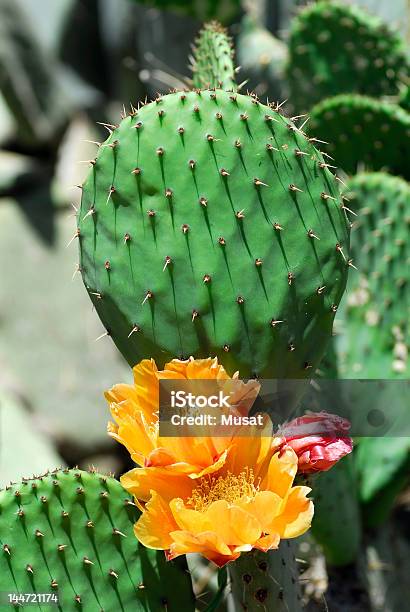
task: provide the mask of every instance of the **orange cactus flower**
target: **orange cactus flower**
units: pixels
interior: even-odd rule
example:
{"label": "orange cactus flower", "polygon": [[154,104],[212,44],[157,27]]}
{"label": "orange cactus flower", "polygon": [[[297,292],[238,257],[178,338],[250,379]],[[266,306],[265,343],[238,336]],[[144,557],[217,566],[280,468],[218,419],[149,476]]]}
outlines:
{"label": "orange cactus flower", "polygon": [[[141,543],[150,548],[166,551],[169,558],[196,551],[220,566],[237,558],[242,552],[257,548],[264,551],[277,548],[281,539],[297,537],[309,529],[313,514],[313,503],[307,498],[310,488],[293,485],[298,466],[297,454],[290,448],[278,450],[280,441],[271,438],[271,424],[267,416],[262,430],[250,430],[247,436],[242,435],[191,437],[160,437],[158,420],[159,380],[167,378],[232,381],[217,359],[190,360],[174,360],[166,365],[164,371],[158,371],[154,360],[144,360],[134,368],[134,385],[117,385],[105,394],[115,423],[109,423],[108,430],[110,435],[126,446],[136,464],[140,466],[123,475],[120,482],[134,497],[142,513],[135,527],[135,535]],[[249,388],[244,384],[244,396]]]}

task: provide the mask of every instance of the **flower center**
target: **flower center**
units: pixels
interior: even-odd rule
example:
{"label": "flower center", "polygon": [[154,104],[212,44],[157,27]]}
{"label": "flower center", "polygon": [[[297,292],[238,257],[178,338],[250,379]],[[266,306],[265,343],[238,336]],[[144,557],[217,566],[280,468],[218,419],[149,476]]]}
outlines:
{"label": "flower center", "polygon": [[238,475],[235,475],[229,472],[224,476],[217,476],[209,475],[201,479],[197,487],[193,489],[191,497],[186,502],[197,511],[205,511],[214,501],[224,500],[231,504],[242,498],[253,498],[259,490],[259,483],[255,484],[255,478],[252,468],[247,468]]}

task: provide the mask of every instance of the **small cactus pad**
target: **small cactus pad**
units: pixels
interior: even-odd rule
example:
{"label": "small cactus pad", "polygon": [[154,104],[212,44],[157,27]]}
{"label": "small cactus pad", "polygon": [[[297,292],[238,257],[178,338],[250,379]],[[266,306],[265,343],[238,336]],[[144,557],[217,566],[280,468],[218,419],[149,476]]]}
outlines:
{"label": "small cactus pad", "polygon": [[255,97],[216,91],[174,93],[160,98],[124,119],[101,148],[84,185],[77,233],[81,252],[81,268],[86,288],[107,330],[130,365],[152,356],[160,367],[171,358],[217,356],[231,374],[237,370],[244,376],[304,378],[320,358],[330,337],[334,315],[344,289],[349,265],[349,233],[336,182],[321,154],[297,127],[272,108],[259,103]]}
{"label": "small cactus pad", "polygon": [[244,553],[233,563],[228,566],[231,580],[231,595],[234,605],[233,610],[266,610],[277,612],[298,612],[302,611],[299,575],[293,544],[288,540],[283,540],[280,544],[279,549],[265,553],[255,550],[248,553]]}
{"label": "small cactus pad", "polygon": [[[12,485],[0,492],[0,592],[37,593],[53,593],[59,596],[59,605],[55,608],[65,612],[160,611],[194,610],[190,578],[184,561],[177,563],[166,563],[163,554],[140,547],[132,531],[138,512],[129,495],[115,479],[92,472],[69,469],[50,473]],[[49,610],[50,606],[38,604],[36,610]]]}
{"label": "small cactus pad", "polygon": [[314,495],[315,513],[312,525],[312,532],[315,538],[323,548],[328,563],[332,565],[346,565],[353,562],[357,556],[361,541],[361,520],[356,479],[352,456],[346,456],[331,469],[316,476],[314,482]]}
{"label": "small cactus pad", "polygon": [[410,285],[408,272],[410,264],[410,213],[409,209],[410,187],[404,180],[384,173],[362,173],[349,181],[345,194],[349,201],[347,205],[358,214],[352,230],[352,251],[359,270],[350,276],[346,304],[341,314],[344,332],[339,343],[339,363],[343,377],[393,378],[407,378],[410,373]]}
{"label": "small cactus pad", "polygon": [[314,107],[311,113],[310,132],[316,136],[329,142],[328,152],[335,158],[337,164],[348,173],[355,173],[359,163],[363,163],[366,168],[374,170],[386,169],[405,178],[410,177],[410,155],[409,151],[410,131],[410,114],[397,105],[378,101],[364,96],[344,94],[328,99]]}
{"label": "small cactus pad", "polygon": [[197,39],[193,51],[192,65],[193,77],[193,87],[198,89],[213,87],[218,87],[232,91],[236,90],[235,73],[233,59],[234,55],[232,42],[225,29],[216,22],[210,22],[204,26]]}
{"label": "small cactus pad", "polygon": [[399,85],[406,77],[408,70],[404,46],[399,37],[392,31],[377,17],[369,15],[357,7],[347,6],[345,2],[321,2],[311,4],[295,18],[290,37],[290,55],[288,67],[288,73],[291,89],[290,99],[298,110],[306,110],[312,105],[327,97],[346,92],[354,92],[371,96],[394,95],[398,93]]}

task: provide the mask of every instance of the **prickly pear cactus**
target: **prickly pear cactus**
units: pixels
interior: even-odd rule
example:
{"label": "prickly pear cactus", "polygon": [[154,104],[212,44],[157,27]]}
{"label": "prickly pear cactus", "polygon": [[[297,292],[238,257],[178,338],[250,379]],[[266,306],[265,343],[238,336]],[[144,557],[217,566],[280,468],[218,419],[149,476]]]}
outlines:
{"label": "prickly pear cactus", "polygon": [[99,315],[120,351],[132,366],[144,357],[153,357],[161,367],[170,358],[217,356],[231,373],[238,369],[244,377],[254,374],[261,377],[305,377],[321,357],[330,336],[334,315],[345,286],[349,264],[349,234],[336,180],[323,156],[301,130],[274,108],[261,104],[256,97],[214,90],[168,94],[134,111],[117,126],[111,126],[109,138],[101,147],[83,188],[77,233],[80,247],[83,280]]}
{"label": "prickly pear cactus", "polygon": [[216,87],[231,91],[236,91],[235,72],[233,59],[234,55],[232,41],[228,35],[226,30],[217,22],[210,22],[204,26],[197,39],[193,52],[192,64],[191,68],[193,72],[193,86],[200,89]]}
{"label": "prickly pear cactus", "polygon": [[345,565],[353,562],[357,556],[361,540],[361,520],[357,486],[352,457],[347,456],[331,469],[314,477],[314,495],[315,513],[312,525],[312,532],[316,540],[321,544],[328,563],[332,565]]}
{"label": "prickly pear cactus", "polygon": [[374,170],[386,169],[405,178],[410,178],[410,156],[409,152],[410,122],[410,114],[397,105],[372,99],[364,96],[343,94],[324,101],[313,108],[309,125],[310,133],[330,143],[327,150],[335,159],[340,167],[348,173],[355,173],[360,162],[364,164],[366,168]]}
{"label": "prickly pear cactus", "polygon": [[287,73],[290,83],[290,100],[298,110],[305,110],[322,99],[345,92],[355,92],[371,96],[394,95],[398,93],[400,84],[406,77],[408,70],[404,46],[400,38],[384,24],[380,19],[346,3],[322,1],[308,6],[294,19],[289,42],[290,54]]}
{"label": "prickly pear cactus", "polygon": [[267,554],[255,550],[251,552],[242,554],[239,559],[228,566],[231,579],[233,610],[271,610],[275,612],[298,612],[302,609],[299,576],[293,545],[289,540],[284,540],[277,551],[271,551]]}
{"label": "prickly pear cactus", "polygon": [[[86,612],[121,610],[177,611],[194,609],[190,578],[184,561],[166,563],[163,553],[145,549],[138,545],[133,533],[133,526],[138,514],[134,504],[118,481],[96,473],[69,469],[60,470],[13,485],[0,492],[0,592],[39,593],[50,593],[58,596],[60,609],[66,612],[82,610]],[[47,610],[50,606],[38,604],[38,610]]]}
{"label": "prickly pear cactus", "polygon": [[201,21],[205,21],[211,19],[216,19],[223,23],[228,23],[233,20],[240,10],[240,0],[225,0],[221,2],[218,0],[197,0],[188,2],[185,0],[134,0],[140,3],[160,9],[173,11],[190,15]]}
{"label": "prickly pear cactus", "polygon": [[343,330],[338,345],[340,371],[343,377],[392,378],[408,378],[410,370],[409,350],[410,346],[410,287],[408,275],[410,260],[410,246],[408,238],[410,227],[410,215],[408,209],[410,198],[410,185],[402,179],[382,173],[362,173],[349,181],[345,194],[349,201],[347,205],[358,214],[352,233],[352,250],[358,261],[358,271],[350,277],[346,303],[341,316]]}

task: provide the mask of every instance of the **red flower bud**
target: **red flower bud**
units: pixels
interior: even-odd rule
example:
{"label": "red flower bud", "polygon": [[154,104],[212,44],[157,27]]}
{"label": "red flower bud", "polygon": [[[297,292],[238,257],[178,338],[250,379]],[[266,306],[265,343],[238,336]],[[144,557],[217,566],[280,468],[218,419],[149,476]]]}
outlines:
{"label": "red flower bud", "polygon": [[350,429],[350,422],[342,417],[324,412],[310,413],[294,419],[281,428],[280,434],[283,438],[282,448],[291,447],[296,453],[298,457],[298,471],[302,473],[311,473],[328,470],[343,457],[351,452],[353,448],[353,441],[347,434]]}

